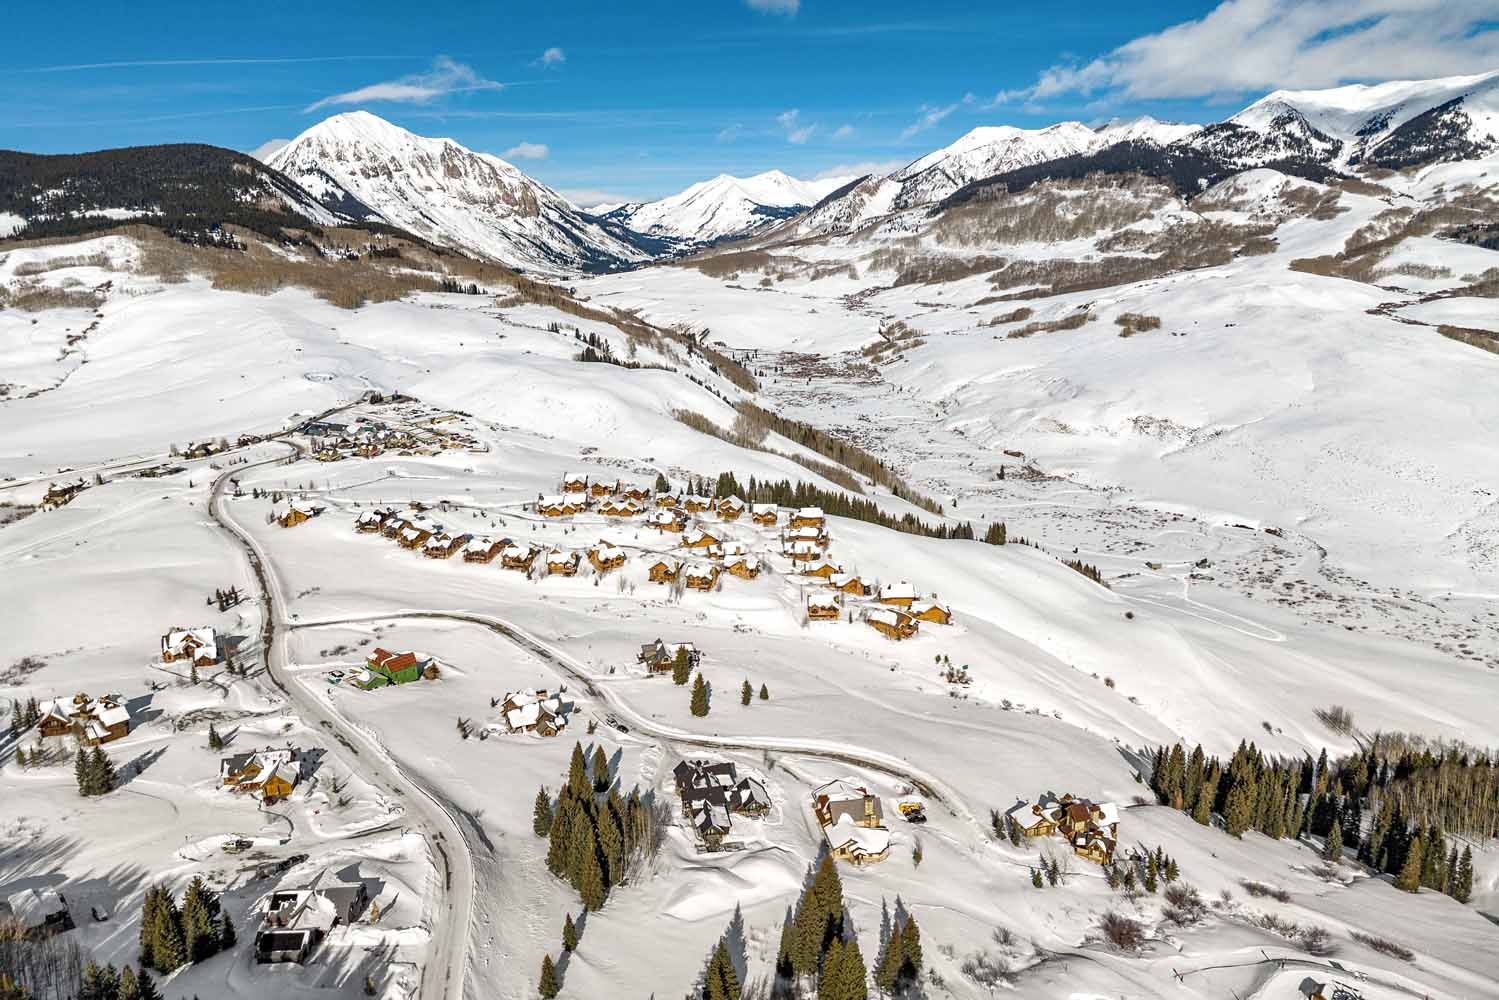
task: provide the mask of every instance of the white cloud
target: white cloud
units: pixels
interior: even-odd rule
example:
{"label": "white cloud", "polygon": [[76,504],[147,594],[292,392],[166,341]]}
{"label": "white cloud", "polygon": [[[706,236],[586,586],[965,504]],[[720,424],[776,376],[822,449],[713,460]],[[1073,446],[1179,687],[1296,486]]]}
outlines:
{"label": "white cloud", "polygon": [[503,84],[482,78],[470,67],[442,55],[436,59],[430,72],[404,76],[394,80],[381,82],[324,98],[306,107],[303,112],[310,112],[331,106],[383,102],[396,102],[425,104],[447,94],[481,90],[503,90]]}
{"label": "white cloud", "polygon": [[560,188],[556,191],[573,204],[583,208],[592,208],[605,205],[614,205],[640,199],[632,199],[617,193],[599,189],[585,188]]}
{"label": "white cloud", "polygon": [[831,135],[831,138],[835,140],[846,140],[852,138],[855,134],[856,130],[852,125],[846,124],[836,129]]}
{"label": "white cloud", "polygon": [[522,142],[504,151],[500,155],[501,159],[510,160],[522,159],[541,160],[547,159],[549,155],[549,148],[546,144]]}
{"label": "white cloud", "polygon": [[900,133],[900,140],[905,141],[924,131],[934,127],[966,104],[972,103],[973,99],[972,95],[966,95],[963,101],[956,102],[944,106],[922,105],[917,120]]}
{"label": "white cloud", "polygon": [[283,138],[274,138],[249,151],[249,155],[263,162],[267,160],[281,149],[290,144],[290,140]]}
{"label": "white cloud", "polygon": [[723,143],[732,142],[744,131],[743,125],[739,123],[733,123],[720,130],[716,137],[716,141]]}
{"label": "white cloud", "polygon": [[814,174],[812,180],[819,180],[844,177],[857,177],[866,175],[885,176],[905,165],[905,161],[898,160],[888,161],[864,161],[834,165]]}
{"label": "white cloud", "polygon": [[789,16],[793,16],[798,12],[800,0],[746,0],[747,7],[760,12]]}
{"label": "white cloud", "polygon": [[1203,17],[1134,39],[1091,62],[1051,66],[1029,88],[999,92],[993,103],[1045,99],[1065,94],[1098,95],[1113,99],[1192,98],[1235,95],[1279,88],[1323,88],[1353,81],[1413,79],[1486,71],[1499,66],[1499,28],[1494,27],[1494,0],[1226,0]]}
{"label": "white cloud", "polygon": [[819,126],[815,123],[802,124],[799,109],[791,109],[777,116],[777,121],[785,131],[787,141],[793,144],[805,144],[817,130]]}
{"label": "white cloud", "polygon": [[566,57],[562,48],[553,46],[546,49],[539,58],[538,61],[542,66],[549,66],[560,65],[566,61]]}

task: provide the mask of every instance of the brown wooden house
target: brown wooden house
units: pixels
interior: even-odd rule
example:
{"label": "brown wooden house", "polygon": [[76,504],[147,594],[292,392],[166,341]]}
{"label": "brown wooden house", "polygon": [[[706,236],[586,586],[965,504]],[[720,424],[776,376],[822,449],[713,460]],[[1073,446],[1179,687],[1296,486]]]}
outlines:
{"label": "brown wooden house", "polygon": [[650,582],[666,584],[672,584],[676,582],[680,573],[680,564],[675,560],[668,557],[660,557],[648,567],[648,577]]}
{"label": "brown wooden house", "polygon": [[780,512],[775,504],[767,503],[756,503],[751,506],[751,520],[755,525],[763,527],[776,527],[780,521]]}
{"label": "brown wooden house", "polygon": [[654,501],[656,507],[661,508],[675,508],[680,504],[681,500],[680,495],[669,492],[661,492],[655,494]]}
{"label": "brown wooden house", "polygon": [[901,581],[897,583],[887,584],[880,588],[877,599],[882,604],[903,608],[909,608],[917,601],[917,593],[915,587],[906,581]]}
{"label": "brown wooden house", "polygon": [[532,569],[538,550],[529,545],[518,545],[512,544],[503,550],[500,555],[502,568],[527,573]]}
{"label": "brown wooden house", "polygon": [[485,537],[473,538],[464,548],[463,556],[464,562],[477,563],[490,563],[507,547],[512,544],[511,539],[493,539]]}
{"label": "brown wooden house", "polygon": [[810,527],[816,527],[820,528],[825,526],[825,515],[821,508],[815,507],[805,507],[799,509],[792,514],[789,522],[791,528]]}
{"label": "brown wooden house", "polygon": [[626,560],[626,555],[624,551],[606,543],[602,542],[588,549],[588,558],[597,573],[604,573],[623,566]]}
{"label": "brown wooden house", "polygon": [[734,495],[718,499],[716,503],[717,512],[721,520],[728,521],[736,521],[745,513],[746,505],[742,499]]}
{"label": "brown wooden house", "polygon": [[918,628],[916,620],[910,615],[894,608],[873,608],[865,612],[865,621],[871,626],[887,638],[898,641],[910,638],[917,634]]}
{"label": "brown wooden house", "polygon": [[829,579],[830,586],[841,593],[853,596],[866,597],[871,593],[871,589],[857,574],[836,574]]}
{"label": "brown wooden house", "polygon": [[721,570],[718,566],[706,563],[692,563],[685,570],[685,584],[687,588],[702,591],[710,591],[717,584]]}
{"label": "brown wooden house", "polygon": [[910,609],[913,617],[920,621],[929,622],[944,625],[951,625],[952,618],[951,609],[946,606],[933,602],[928,601],[913,604]]}
{"label": "brown wooden house", "polygon": [[743,580],[753,580],[758,577],[761,566],[760,561],[757,557],[750,555],[737,555],[729,558],[726,562],[726,569],[732,575]]}
{"label": "brown wooden house", "polygon": [[[612,496],[619,492],[620,484],[618,480],[594,480],[588,487],[587,493],[596,498],[603,498]],[[565,491],[573,492],[572,488],[565,484]]]}
{"label": "brown wooden house", "polygon": [[807,595],[806,602],[806,610],[807,618],[811,621],[838,621],[841,615],[841,609],[838,597],[834,592],[815,592]]}
{"label": "brown wooden house", "polygon": [[284,528],[294,527],[301,524],[322,513],[322,508],[298,501],[290,503],[285,511],[277,515],[277,523]]}
{"label": "brown wooden house", "polygon": [[86,488],[86,484],[81,480],[75,483],[62,485],[50,484],[42,502],[43,509],[55,509],[68,503]]}
{"label": "brown wooden house", "polygon": [[580,566],[580,557],[577,552],[554,549],[547,554],[546,562],[548,573],[565,577],[571,577],[576,575]]}
{"label": "brown wooden house", "polygon": [[687,517],[679,510],[672,508],[657,509],[647,520],[647,524],[661,532],[682,533],[687,523]]}
{"label": "brown wooden house", "polygon": [[798,570],[801,575],[820,578],[825,580],[829,580],[840,573],[842,568],[823,557],[818,560],[805,564]]}
{"label": "brown wooden house", "polygon": [[578,474],[568,473],[563,478],[562,485],[564,493],[581,493],[587,490],[589,481],[587,476]]}
{"label": "brown wooden house", "polygon": [[713,503],[712,498],[694,494],[687,494],[682,501],[682,507],[690,513],[701,513],[709,510]]}

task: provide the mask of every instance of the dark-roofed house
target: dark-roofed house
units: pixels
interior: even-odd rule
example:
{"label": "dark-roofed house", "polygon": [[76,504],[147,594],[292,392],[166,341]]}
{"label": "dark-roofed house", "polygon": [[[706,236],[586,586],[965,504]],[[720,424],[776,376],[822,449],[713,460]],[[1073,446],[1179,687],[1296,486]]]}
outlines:
{"label": "dark-roofed house", "polygon": [[687,653],[689,666],[694,669],[698,667],[700,659],[700,653],[692,643],[677,642],[668,644],[659,639],[651,643],[643,644],[636,660],[646,665],[650,673],[671,671],[678,650],[685,649]]}

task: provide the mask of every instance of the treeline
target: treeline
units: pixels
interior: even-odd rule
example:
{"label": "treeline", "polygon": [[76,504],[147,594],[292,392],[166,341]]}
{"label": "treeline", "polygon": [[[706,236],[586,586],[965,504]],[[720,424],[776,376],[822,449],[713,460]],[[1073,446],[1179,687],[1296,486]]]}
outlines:
{"label": "treeline", "polygon": [[1064,560],[1065,565],[1101,586],[1108,588],[1108,584],[1104,580],[1100,571],[1096,565],[1084,563],[1080,558],[1071,560]]}
{"label": "treeline", "polygon": [[1328,860],[1339,860],[1344,850],[1354,849],[1359,862],[1394,876],[1398,887],[1412,891],[1422,886],[1444,892],[1465,903],[1470,898],[1473,878],[1471,851],[1446,842],[1450,834],[1485,840],[1499,833],[1499,770],[1490,756],[1465,748],[1435,750],[1414,746],[1401,737],[1375,737],[1362,752],[1329,762],[1325,749],[1317,760],[1270,758],[1250,743],[1242,743],[1226,766],[1216,757],[1207,757],[1199,745],[1188,754],[1181,743],[1155,750],[1150,785],[1160,803],[1184,811],[1205,826],[1220,816],[1225,831],[1236,837],[1251,829],[1277,840],[1311,835],[1326,838]]}
{"label": "treeline", "polygon": [[148,888],[143,904],[139,936],[142,975],[148,967],[169,974],[184,964],[195,964],[232,947],[236,941],[235,927],[227,912],[222,912],[216,894],[209,890],[201,876],[196,876],[188,886],[180,910],[168,889],[162,886]]}
{"label": "treeline", "polygon": [[[977,540],[971,521],[954,525],[930,524],[909,513],[896,517],[885,512],[872,500],[849,496],[843,493],[822,489],[802,481],[794,483],[784,479],[778,482],[758,481],[753,477],[743,484],[730,472],[723,472],[715,480],[700,480],[698,486],[716,485],[709,495],[725,496],[736,495],[752,503],[772,503],[778,506],[795,508],[812,506],[819,507],[828,515],[846,517],[874,524],[904,533],[937,538]],[[1005,534],[1002,524],[997,532],[992,526],[986,531],[984,541],[1001,538],[1000,545]]]}
{"label": "treeline", "polygon": [[[632,370],[648,369],[677,370],[663,365],[648,364],[622,359],[615,355],[608,339],[595,332],[590,332],[585,336],[575,328],[573,332],[575,338],[585,344],[584,349],[573,357],[580,362],[609,364]],[[559,326],[554,323],[548,327],[555,332],[561,332]]]}
{"label": "treeline", "polygon": [[902,499],[931,513],[942,515],[943,509],[940,504],[916,491],[881,460],[862,448],[810,425],[771,412],[746,401],[742,401],[736,407],[751,427],[774,432],[874,481]]}
{"label": "treeline", "polygon": [[847,469],[803,456],[768,448],[763,443],[764,435],[725,430],[705,416],[694,411],[679,409],[673,411],[674,418],[692,429],[743,448],[785,458],[856,494],[864,494],[863,484]]}
{"label": "treeline", "polygon": [[550,840],[546,861],[549,870],[579,891],[584,906],[591,911],[601,910],[611,889],[624,882],[639,864],[655,856],[664,834],[663,816],[654,801],[645,801],[635,787],[625,799],[614,786],[602,748],[594,748],[590,775],[581,744],[575,743],[567,778],[554,803],[544,787],[538,790],[533,810],[533,833]]}

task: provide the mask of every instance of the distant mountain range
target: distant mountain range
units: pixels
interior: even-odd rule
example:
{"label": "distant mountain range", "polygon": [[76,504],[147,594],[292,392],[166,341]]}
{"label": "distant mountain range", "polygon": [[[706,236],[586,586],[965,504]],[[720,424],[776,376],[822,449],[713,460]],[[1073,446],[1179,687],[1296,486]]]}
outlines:
{"label": "distant mountain range", "polygon": [[802,238],[851,232],[909,211],[932,212],[993,185],[1015,187],[1051,177],[1080,177],[1092,172],[1137,172],[1168,178],[1187,194],[1223,177],[1263,165],[1317,179],[1358,169],[1401,169],[1450,160],[1483,158],[1499,150],[1499,77],[1495,74],[1306,91],[1276,91],[1222,122],[1199,126],[1140,119],[1093,128],[1073,121],[1038,129],[983,126],[887,175],[804,181],[773,171],[746,178],[721,175],[658,201],[581,208],[506,161],[447,139],[421,137],[364,111],[341,114],[316,124],[261,162],[243,154],[203,145],[156,146],[63,156],[0,152],[0,238],[57,235],[103,228],[131,218],[173,230],[233,223],[268,234],[335,225],[402,231],[423,241],[524,270],[558,273],[615,270],[743,237]]}

